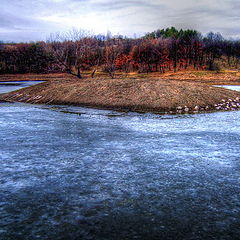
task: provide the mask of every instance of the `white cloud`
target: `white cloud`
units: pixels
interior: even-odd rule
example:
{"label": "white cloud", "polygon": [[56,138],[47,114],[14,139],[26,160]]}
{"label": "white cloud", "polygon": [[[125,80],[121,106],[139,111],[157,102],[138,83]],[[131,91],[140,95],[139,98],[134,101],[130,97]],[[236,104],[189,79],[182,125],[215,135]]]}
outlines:
{"label": "white cloud", "polygon": [[31,40],[40,37],[42,39],[51,32],[64,31],[73,27],[89,29],[98,32],[106,32],[108,28],[114,33],[130,34],[152,31],[158,28],[163,28],[171,26],[175,26],[181,28],[194,28],[205,33],[211,31],[219,31],[228,36],[240,36],[240,31],[238,28],[240,21],[238,10],[240,6],[239,0],[180,0],[121,0],[41,0],[36,1],[28,0],[1,0],[3,6],[0,13],[1,20],[0,25],[0,38],[5,39],[14,38],[14,32],[16,32],[16,39],[11,39],[17,41],[21,38],[21,30],[25,40],[26,36]]}

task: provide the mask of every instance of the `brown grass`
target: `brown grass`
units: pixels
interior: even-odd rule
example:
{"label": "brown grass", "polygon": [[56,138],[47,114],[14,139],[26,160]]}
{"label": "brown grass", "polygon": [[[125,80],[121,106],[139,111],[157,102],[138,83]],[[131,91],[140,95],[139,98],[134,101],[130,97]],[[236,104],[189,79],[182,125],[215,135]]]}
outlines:
{"label": "brown grass", "polygon": [[[206,71],[187,70],[185,71],[178,71],[177,73],[169,72],[164,74],[156,73],[135,73],[137,72],[132,73],[124,74],[126,73],[117,72],[116,77],[118,79],[159,79],[174,80],[192,82],[200,83],[204,83],[210,85],[240,85],[240,72],[233,70],[224,70],[220,72]],[[67,81],[72,80],[76,80],[76,77],[69,74],[61,73],[56,73],[54,74],[8,74],[0,75],[0,82],[3,81],[48,81],[63,80]],[[97,72],[94,79],[109,79],[109,75],[105,73],[101,72]],[[90,80],[91,71],[87,71],[83,73],[84,80]]]}
{"label": "brown grass", "polygon": [[1,95],[0,100],[11,101],[45,104],[70,104],[108,109],[138,111],[145,112],[149,111],[158,112],[174,111],[179,106],[188,106],[191,110],[197,105],[203,107],[209,106],[211,110],[212,107],[223,99],[235,98],[240,96],[239,92],[209,86],[208,84],[220,84],[224,81],[228,84],[235,83],[240,84],[237,73],[222,73],[214,76],[215,73],[187,72],[175,74],[166,74],[160,77],[150,73],[148,78],[137,78],[138,74],[133,74],[126,78],[111,79],[100,76],[94,79],[86,78],[82,80],[64,74],[38,75],[21,75],[14,76],[6,75],[1,79],[12,79],[17,78],[22,80],[26,79],[47,80],[46,82],[10,93]]}
{"label": "brown grass", "polygon": [[62,80],[75,79],[75,77],[71,75],[63,73],[56,73],[54,74],[6,74],[0,75],[0,82],[9,81],[9,82],[12,81],[49,81]]}

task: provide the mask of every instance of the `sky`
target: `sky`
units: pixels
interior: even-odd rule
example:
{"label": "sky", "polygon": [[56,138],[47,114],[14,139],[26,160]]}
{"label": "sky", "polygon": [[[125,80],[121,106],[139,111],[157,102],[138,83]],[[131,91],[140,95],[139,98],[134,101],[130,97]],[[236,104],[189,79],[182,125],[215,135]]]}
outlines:
{"label": "sky", "polygon": [[226,38],[240,38],[240,16],[239,14],[240,0],[117,0],[17,0],[0,0],[0,41],[28,42],[32,41],[47,40],[51,33],[68,31],[72,29],[87,29],[97,34],[100,33],[105,35],[108,30],[115,34],[119,34],[126,35],[130,37],[139,36],[145,33],[164,28],[173,26],[177,28],[189,29],[196,29],[204,34],[211,31],[216,32],[220,32]]}

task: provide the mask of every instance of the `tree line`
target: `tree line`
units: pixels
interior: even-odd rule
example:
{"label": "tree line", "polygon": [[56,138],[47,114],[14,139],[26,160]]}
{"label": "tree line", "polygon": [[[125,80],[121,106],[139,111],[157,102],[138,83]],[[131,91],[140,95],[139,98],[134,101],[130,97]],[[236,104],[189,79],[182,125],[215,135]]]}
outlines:
{"label": "tree line", "polygon": [[9,73],[42,73],[65,72],[76,76],[82,79],[82,72],[87,70],[91,72],[91,76],[94,77],[95,72],[99,70],[107,72],[113,79],[117,70],[125,73],[134,72],[144,73],[155,72],[165,73],[167,71],[173,71],[175,72],[189,68],[214,70],[218,70],[217,60],[224,61],[231,67],[238,67],[240,56],[240,41],[236,40],[225,40],[220,33],[210,33],[205,36],[195,30],[179,30],[173,27],[165,29],[160,29],[147,34],[140,38],[129,38],[121,36],[101,35],[95,35],[83,30],[73,30],[66,33],[52,34],[48,41],[44,42],[28,43],[6,44],[0,42],[0,74]]}

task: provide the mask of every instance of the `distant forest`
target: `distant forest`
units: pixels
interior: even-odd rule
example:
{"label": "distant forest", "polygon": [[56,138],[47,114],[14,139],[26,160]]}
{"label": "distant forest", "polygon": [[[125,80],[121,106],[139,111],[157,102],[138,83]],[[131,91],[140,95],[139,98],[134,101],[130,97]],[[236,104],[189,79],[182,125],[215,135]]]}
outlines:
{"label": "distant forest", "polygon": [[192,68],[197,69],[219,70],[219,62],[223,61],[230,67],[238,68],[240,57],[240,40],[225,40],[220,33],[209,33],[205,36],[195,30],[179,30],[173,27],[165,29],[157,30],[137,39],[119,36],[103,35],[94,35],[84,30],[73,30],[66,33],[58,34],[53,34],[47,42],[25,43],[0,43],[0,74],[13,73],[43,73],[66,72],[75,75],[79,78],[82,78],[82,72],[88,70],[93,78],[97,70],[104,71],[114,78],[116,71],[121,71],[126,73],[133,72],[145,73],[154,72],[164,73],[167,71],[177,71]]}

